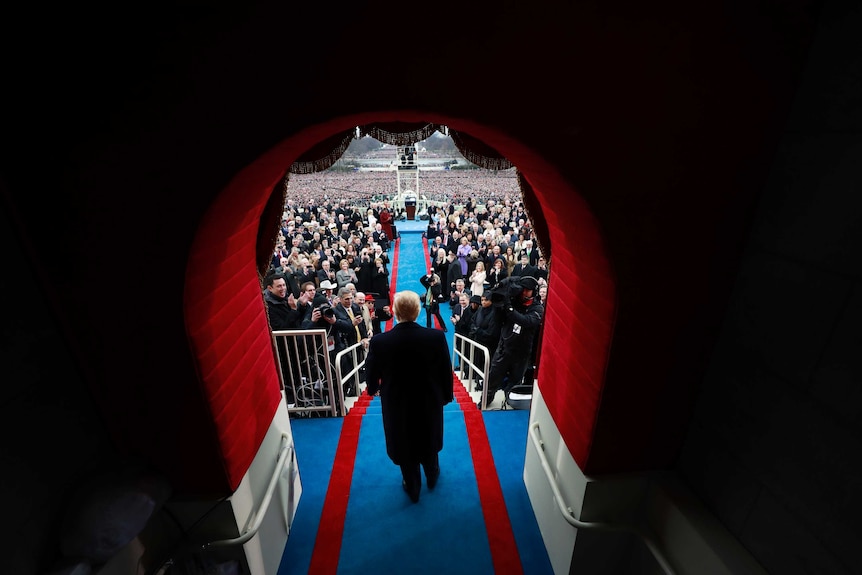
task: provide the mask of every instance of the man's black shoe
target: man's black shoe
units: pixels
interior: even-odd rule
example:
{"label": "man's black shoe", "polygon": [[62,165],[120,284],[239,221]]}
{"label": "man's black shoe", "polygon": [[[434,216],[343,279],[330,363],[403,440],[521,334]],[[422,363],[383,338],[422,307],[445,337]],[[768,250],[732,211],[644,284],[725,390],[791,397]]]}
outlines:
{"label": "man's black shoe", "polygon": [[410,499],[413,503],[417,503],[419,499],[419,492],[420,488],[416,488],[415,492],[411,492],[408,488],[406,481],[402,480],[402,486],[403,490],[407,493]]}
{"label": "man's black shoe", "polygon": [[439,466],[434,474],[426,478],[428,490],[433,490],[436,485],[440,475],[440,471]]}

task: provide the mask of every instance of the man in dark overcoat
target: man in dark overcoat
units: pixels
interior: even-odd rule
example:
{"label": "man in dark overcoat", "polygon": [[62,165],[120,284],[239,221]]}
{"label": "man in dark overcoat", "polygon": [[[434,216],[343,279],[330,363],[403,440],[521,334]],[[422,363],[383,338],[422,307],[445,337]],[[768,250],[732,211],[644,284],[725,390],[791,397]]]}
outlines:
{"label": "man in dark overcoat", "polygon": [[453,374],[446,336],[440,331],[421,327],[416,321],[421,306],[418,293],[404,290],[395,294],[391,307],[397,322],[393,328],[371,338],[366,361],[367,392],[371,395],[379,393],[380,397],[387,454],[392,461],[401,468],[403,488],[414,503],[418,501],[422,483],[420,465],[425,475],[428,489],[434,489],[440,473],[438,454],[443,446],[443,407],[453,400]]}

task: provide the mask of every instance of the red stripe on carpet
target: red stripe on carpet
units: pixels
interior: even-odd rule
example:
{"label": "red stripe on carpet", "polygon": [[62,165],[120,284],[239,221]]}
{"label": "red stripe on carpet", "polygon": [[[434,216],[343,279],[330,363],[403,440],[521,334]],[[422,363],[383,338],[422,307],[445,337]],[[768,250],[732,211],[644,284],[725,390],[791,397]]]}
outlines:
{"label": "red stripe on carpet", "polygon": [[[458,400],[464,412],[465,423],[476,476],[482,510],[484,516],[491,555],[495,573],[518,575],[523,573],[520,557],[493,458],[482,414],[472,399],[465,400],[459,395]],[[466,392],[462,382],[455,376],[458,385]]]}
{"label": "red stripe on carpet", "polygon": [[[454,395],[463,412],[489,545],[495,574],[523,575],[523,569],[493,458],[482,416],[460,379],[453,374]],[[360,430],[365,408],[374,398],[363,392],[357,404],[359,409],[353,408],[345,417],[322,512],[309,568],[309,574],[334,575],[337,571],[345,521]]]}
{"label": "red stripe on carpet", "polygon": [[324,503],[309,567],[309,574],[336,574],[338,565],[344,526],[362,418],[360,414],[351,417],[352,411],[344,420]]}
{"label": "red stripe on carpet", "polygon": [[[395,272],[391,277],[389,298],[390,306],[393,301],[396,292],[397,276],[399,252],[401,240],[400,237],[395,239],[393,251],[392,265],[391,269]],[[394,321],[391,317],[385,324],[384,330],[387,331],[391,330],[394,324]]]}

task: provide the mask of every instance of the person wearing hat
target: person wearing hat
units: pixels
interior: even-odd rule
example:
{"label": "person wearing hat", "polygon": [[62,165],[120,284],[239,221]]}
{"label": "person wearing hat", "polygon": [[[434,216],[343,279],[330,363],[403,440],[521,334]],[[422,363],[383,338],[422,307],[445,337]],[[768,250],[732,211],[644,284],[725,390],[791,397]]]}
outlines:
{"label": "person wearing hat", "polygon": [[320,282],[318,294],[315,297],[313,304],[317,308],[321,303],[326,303],[333,306],[338,302],[333,300],[333,291],[336,287],[335,283],[328,280],[324,280]]}
{"label": "person wearing hat", "polygon": [[[510,278],[500,283],[509,282],[520,288],[499,307],[502,321],[499,343],[491,361],[484,407],[489,407],[498,391],[502,389],[507,396],[512,387],[520,385],[528,368],[532,355],[533,343],[543,319],[544,307],[537,296],[538,282],[533,276],[519,276]],[[478,405],[482,409],[482,401]]]}

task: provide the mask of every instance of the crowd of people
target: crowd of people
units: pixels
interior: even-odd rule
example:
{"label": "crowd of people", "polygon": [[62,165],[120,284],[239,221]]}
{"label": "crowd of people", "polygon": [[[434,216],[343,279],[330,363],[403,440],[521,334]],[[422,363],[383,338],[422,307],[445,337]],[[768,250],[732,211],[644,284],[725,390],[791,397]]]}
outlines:
{"label": "crowd of people", "polygon": [[[374,202],[381,202],[386,198],[395,196],[398,192],[396,180],[390,171],[375,171],[361,172],[329,170],[307,174],[295,174],[290,176],[288,188],[296,206],[314,205],[344,199],[348,204],[369,205]],[[414,191],[432,201],[445,203],[464,204],[472,197],[482,203],[491,200],[501,202],[506,198],[520,198],[520,190],[515,168],[506,170],[492,171],[480,169],[428,170],[421,173],[419,189]]]}
{"label": "crowd of people", "polygon": [[[544,302],[547,296],[549,270],[547,260],[534,245],[534,238],[526,218],[519,217],[519,204],[497,211],[491,200],[491,213],[477,218],[473,223],[460,222],[453,226],[454,218],[442,209],[429,220],[428,230],[430,267],[420,280],[426,292],[422,301],[426,311],[426,327],[432,328],[434,317],[443,330],[447,330],[439,309],[447,300],[451,311],[450,319],[457,333],[488,348],[491,357],[484,407],[488,407],[499,390],[503,390],[507,398],[513,388],[526,380],[529,386],[532,382],[532,369],[536,361],[540,328],[544,317]],[[475,361],[479,374],[484,373],[484,355]],[[514,226],[504,222],[515,217]],[[481,389],[485,382],[480,379],[477,388]]]}
{"label": "crowd of people", "polygon": [[[455,331],[488,347],[492,355],[488,385],[489,402],[498,389],[507,391],[519,383],[535,361],[537,337],[543,314],[549,275],[548,261],[541,253],[520,196],[514,171],[469,170],[452,176],[445,172],[428,172],[438,177],[423,177],[424,192],[439,202],[428,210],[426,231],[431,265],[420,281],[427,292],[419,296],[426,313],[426,327],[432,327],[435,317],[441,330],[448,331],[440,310],[448,304]],[[366,350],[371,336],[382,332],[382,324],[391,318],[389,253],[395,241],[394,216],[385,189],[393,184],[391,174],[384,179],[380,172],[350,173],[330,172],[291,176],[283,218],[264,283],[264,297],[273,330],[324,328],[327,334],[331,356],[359,342]],[[511,284],[525,290],[492,305],[492,297]]]}
{"label": "crowd of people", "polygon": [[[401,486],[413,503],[419,502],[423,470],[428,490],[435,488],[441,473],[438,454],[443,445],[443,407],[454,399],[452,371],[446,339],[434,326],[449,331],[440,311],[448,306],[455,332],[488,348],[490,360],[485,395],[478,408],[487,408],[501,389],[507,394],[524,380],[531,385],[549,278],[548,262],[541,253],[520,196],[514,172],[471,171],[453,176],[438,171],[439,177],[423,178],[423,194],[436,202],[429,207],[425,232],[430,266],[419,280],[426,293],[405,291],[390,295],[390,253],[397,235],[393,223],[399,215],[391,209],[388,198],[395,193],[391,175],[326,172],[292,177],[288,185],[288,199],[264,284],[263,295],[272,331],[323,328],[331,361],[344,349],[359,349],[363,355],[344,354],[341,374],[354,370],[364,356],[366,392],[380,396],[387,455],[401,469]],[[276,340],[283,366],[298,349],[289,350],[291,339]],[[287,393],[297,395],[296,381],[303,377],[297,372],[284,374]],[[426,330],[417,325],[419,310],[424,307]],[[356,394],[350,379],[346,384],[345,395]],[[390,330],[382,325],[394,316],[397,324]],[[485,374],[484,355],[477,368]]]}

